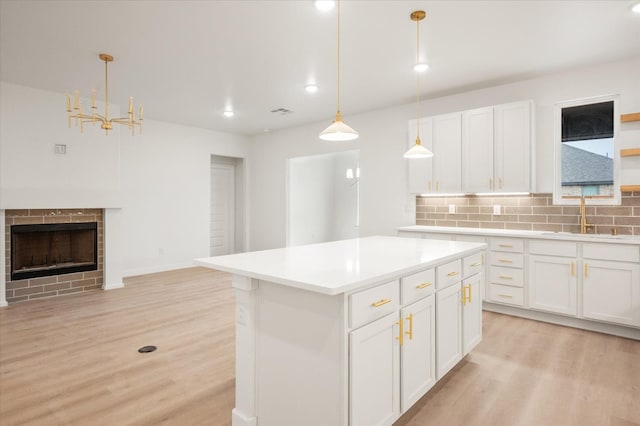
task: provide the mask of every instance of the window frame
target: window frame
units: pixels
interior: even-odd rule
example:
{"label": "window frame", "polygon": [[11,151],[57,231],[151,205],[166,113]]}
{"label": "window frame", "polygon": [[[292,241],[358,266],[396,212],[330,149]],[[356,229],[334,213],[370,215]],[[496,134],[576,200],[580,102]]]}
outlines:
{"label": "window frame", "polygon": [[620,178],[620,152],[619,148],[620,144],[619,137],[619,94],[610,94],[559,102],[554,104],[553,144],[554,164],[553,205],[580,205],[580,197],[568,198],[562,197],[561,176],[562,165],[561,161],[562,141],[562,109],[564,108],[606,102],[613,101],[613,196],[605,198],[592,198],[585,195],[588,204],[595,205],[621,205]]}

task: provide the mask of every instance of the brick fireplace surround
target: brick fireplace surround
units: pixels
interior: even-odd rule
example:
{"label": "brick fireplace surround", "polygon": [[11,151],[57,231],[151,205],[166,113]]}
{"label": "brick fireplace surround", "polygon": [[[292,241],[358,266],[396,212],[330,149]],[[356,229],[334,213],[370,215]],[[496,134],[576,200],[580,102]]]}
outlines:
{"label": "brick fireplace surround", "polygon": [[[100,289],[104,281],[104,217],[102,209],[21,209],[17,210],[5,210],[5,263],[6,301],[10,303],[47,297],[51,297]],[[94,271],[79,272],[11,281],[11,225],[66,223],[79,223],[81,222],[97,222],[98,269]]]}

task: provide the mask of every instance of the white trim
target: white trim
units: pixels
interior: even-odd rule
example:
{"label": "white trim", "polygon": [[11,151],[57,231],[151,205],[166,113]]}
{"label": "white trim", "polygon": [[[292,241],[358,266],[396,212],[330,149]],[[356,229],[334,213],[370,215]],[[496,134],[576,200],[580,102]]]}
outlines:
{"label": "white trim", "polygon": [[5,307],[9,305],[6,299],[6,281],[5,248],[5,210],[0,208],[0,247],[2,247],[2,256],[0,256],[0,307]]}
{"label": "white trim", "polygon": [[558,102],[554,104],[553,141],[554,178],[553,187],[553,205],[579,205],[579,199],[565,199],[560,196],[561,192],[561,116],[562,108],[610,101],[614,102],[613,119],[614,133],[613,137],[614,141],[613,157],[614,165],[614,192],[612,198],[600,199],[588,199],[587,204],[594,205],[621,205],[620,180],[620,155],[619,151],[620,143],[619,103],[621,95],[615,94],[608,95],[596,96],[568,101]]}
{"label": "white trim", "polygon": [[197,266],[191,261],[186,261],[177,263],[162,265],[158,265],[146,267],[128,269],[123,271],[123,277],[131,277],[135,276],[151,274],[156,273],[176,270],[190,268]]}

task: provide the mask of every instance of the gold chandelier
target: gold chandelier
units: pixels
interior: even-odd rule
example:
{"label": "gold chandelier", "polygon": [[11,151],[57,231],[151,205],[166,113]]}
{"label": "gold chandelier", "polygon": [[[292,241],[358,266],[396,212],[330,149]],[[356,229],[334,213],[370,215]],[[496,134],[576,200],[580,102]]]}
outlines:
{"label": "gold chandelier", "polygon": [[84,123],[92,123],[101,122],[101,128],[105,130],[106,134],[113,128],[113,123],[116,123],[127,126],[131,129],[132,135],[134,134],[135,125],[139,127],[139,133],[142,134],[143,110],[142,104],[139,108],[139,117],[136,119],[133,107],[133,97],[129,97],[128,113],[126,117],[113,118],[109,118],[108,70],[107,72],[108,63],[113,61],[113,56],[103,53],[98,56],[105,64],[105,113],[102,115],[97,113],[96,98],[96,90],[92,89],[92,100],[91,113],[87,114],[83,113],[79,97],[79,90],[74,90],[74,96],[73,109],[71,105],[71,97],[67,92],[66,99],[68,118],[68,124],[70,128],[73,118],[77,127],[79,125],[82,134]]}

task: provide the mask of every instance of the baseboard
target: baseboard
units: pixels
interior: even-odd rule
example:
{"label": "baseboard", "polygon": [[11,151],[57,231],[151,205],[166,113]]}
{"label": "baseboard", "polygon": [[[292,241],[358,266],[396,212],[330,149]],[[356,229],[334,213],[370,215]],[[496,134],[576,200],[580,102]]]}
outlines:
{"label": "baseboard", "polygon": [[6,301],[1,301],[0,303],[0,307],[6,307],[8,306],[8,302]]}
{"label": "baseboard", "polygon": [[119,283],[115,283],[111,284],[105,283],[102,288],[104,290],[111,290],[120,288],[124,288],[124,284],[121,282]]}
{"label": "baseboard", "polygon": [[257,417],[248,417],[241,413],[238,409],[234,408],[232,411],[232,426],[257,426]]}
{"label": "baseboard", "polygon": [[510,315],[565,326],[613,335],[636,340],[640,340],[640,329],[629,327],[576,318],[567,317],[543,312],[487,302],[483,302],[483,310]]}
{"label": "baseboard", "polygon": [[149,274],[187,268],[196,266],[190,261],[173,264],[152,266],[148,267],[128,269],[123,272],[123,277],[130,277]]}

